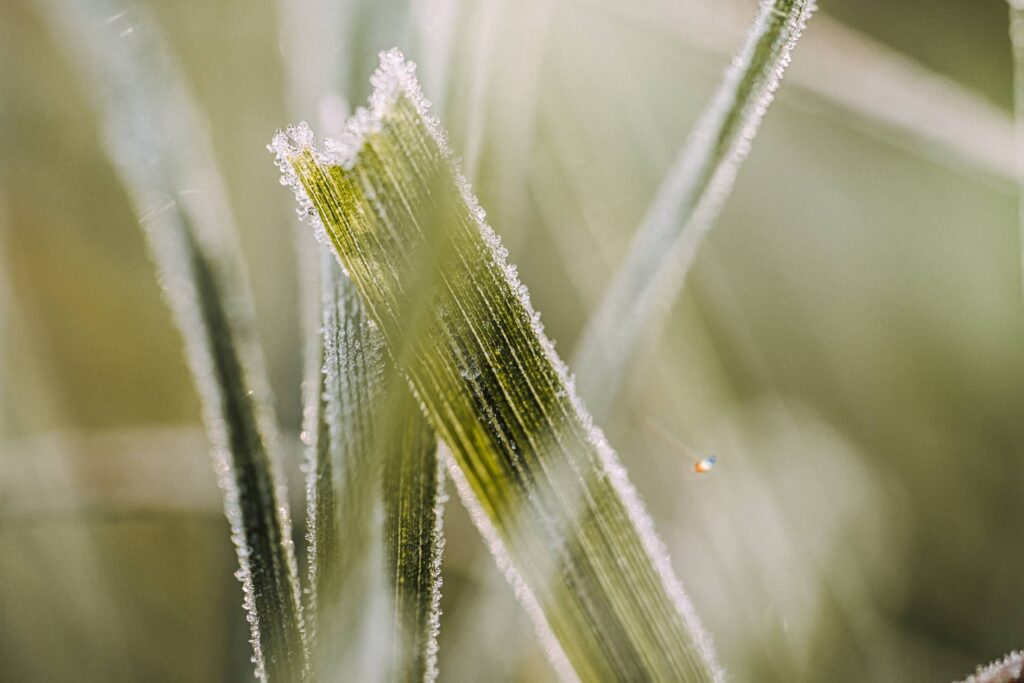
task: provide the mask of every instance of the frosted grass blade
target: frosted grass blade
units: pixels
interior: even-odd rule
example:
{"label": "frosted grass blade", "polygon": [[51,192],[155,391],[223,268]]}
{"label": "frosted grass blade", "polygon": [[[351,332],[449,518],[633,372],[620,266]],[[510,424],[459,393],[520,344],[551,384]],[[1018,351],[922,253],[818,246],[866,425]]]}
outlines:
{"label": "frosted grass blade", "polygon": [[1024,655],[1019,650],[1009,654],[1003,659],[978,668],[973,674],[964,679],[961,683],[1019,683],[1024,677]]}
{"label": "frosted grass blade", "polygon": [[739,53],[733,60],[709,106],[677,156],[637,232],[624,261],[582,335],[573,363],[578,373],[580,394],[598,417],[609,412],[639,341],[654,328],[679,294],[703,237],[709,232],[733,186],[739,168],[747,153],[787,65],[794,47],[814,7],[814,0],[762,0],[757,16]]}
{"label": "frosted grass blade", "polygon": [[314,664],[318,677],[410,681],[433,680],[436,676],[436,642],[439,623],[441,530],[443,503],[443,482],[436,454],[436,437],[406,387],[387,366],[381,332],[369,318],[351,280],[343,275],[333,256],[325,249],[323,296],[323,358],[319,427],[307,460],[310,556],[310,595]]}
{"label": "frosted grass blade", "polygon": [[[319,268],[304,267],[304,301],[315,301],[318,313],[305,315],[307,331],[303,434],[306,445],[308,572],[308,612],[311,624],[310,643],[318,676],[419,681],[436,679],[436,653],[440,614],[440,555],[442,547],[443,479],[436,453],[436,438],[404,385],[385,390],[392,383],[382,355],[380,334],[369,325],[363,306],[329,250],[316,246],[307,230],[297,240],[300,264],[318,263]],[[343,97],[332,92],[349,93],[350,51],[333,49],[339,35],[346,45],[356,44],[354,15],[367,10],[360,1],[329,2],[308,0],[278,3],[285,37],[292,109],[301,116],[318,112],[321,123],[330,129],[337,110],[347,108]],[[397,2],[392,13],[405,14],[405,2]],[[395,22],[385,21],[381,28],[388,31]],[[384,518],[383,529],[377,514],[382,507]],[[306,18],[319,17],[312,25]]]}
{"label": "frosted grass blade", "polygon": [[314,667],[319,678],[340,674],[369,681],[382,677],[384,666],[374,655],[386,635],[379,625],[381,618],[375,618],[373,596],[381,593],[384,587],[378,584],[380,571],[379,474],[379,464],[386,454],[381,438],[379,418],[386,402],[384,352],[379,335],[371,328],[354,288],[328,253],[324,252],[322,295],[323,364],[319,427],[313,452],[317,460],[307,463],[307,476],[316,475],[308,484],[310,515],[310,587],[315,605]]}
{"label": "frosted grass blade", "polygon": [[396,386],[395,397],[398,403],[395,414],[399,419],[392,429],[393,447],[384,462],[382,485],[384,508],[384,543],[393,613],[393,637],[391,681],[434,681],[437,677],[437,639],[440,627],[441,555],[443,548],[443,512],[446,499],[444,489],[444,470],[438,457],[436,434],[424,418],[417,402],[404,386]]}
{"label": "frosted grass blade", "polygon": [[286,184],[291,185],[317,233],[335,249],[384,337],[385,345],[421,401],[429,421],[451,450],[449,469],[463,499],[530,614],[555,667],[565,679],[697,681],[721,680],[709,643],[672,570],[669,557],[623,468],[579,401],[565,368],[545,336],[525,290],[459,171],[437,121],[429,113],[410,65],[396,50],[382,55],[369,111],[356,112],[341,140],[328,140],[320,151],[309,128],[303,124],[277,136],[272,144]]}
{"label": "frosted grass blade", "polygon": [[151,17],[138,5],[127,7],[108,0],[43,1],[42,5],[55,33],[85,77],[101,120],[106,147],[144,228],[167,297],[185,342],[186,352],[202,402],[203,413],[237,553],[257,677],[266,680],[303,680],[306,670],[306,650],[286,492],[275,447],[276,437],[261,356],[254,334],[252,306],[240,264],[231,214],[208,150],[202,125],[178,70]]}
{"label": "frosted grass blade", "polygon": [[[1015,176],[1011,118],[999,107],[972,90],[827,15],[816,16],[814,30],[800,39],[804,56],[787,70],[788,88],[797,89],[834,110],[842,120],[863,133],[946,166],[951,171],[977,176],[1001,188]],[[717,56],[731,53],[748,25],[750,3],[745,0],[720,0],[714,3],[692,0],[660,4],[656,12],[647,3],[624,3],[617,0],[586,0],[587,4],[606,12],[613,20],[628,21],[651,33]]]}

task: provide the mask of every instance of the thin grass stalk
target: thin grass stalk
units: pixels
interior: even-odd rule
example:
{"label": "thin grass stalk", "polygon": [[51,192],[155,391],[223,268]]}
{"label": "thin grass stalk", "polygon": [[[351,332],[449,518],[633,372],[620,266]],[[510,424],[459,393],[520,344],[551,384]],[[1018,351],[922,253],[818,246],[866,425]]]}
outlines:
{"label": "thin grass stalk", "polygon": [[574,355],[573,366],[578,373],[579,392],[598,418],[609,413],[639,343],[656,327],[678,297],[702,239],[710,231],[732,189],[740,165],[746,157],[806,23],[815,8],[814,0],[763,0],[743,47],[733,60],[709,106],[688,139],[662,183],[620,267],[584,331]]}
{"label": "thin grass stalk", "polygon": [[276,436],[261,353],[255,336],[252,305],[238,257],[234,223],[211,157],[199,114],[184,85],[184,81],[151,16],[138,4],[129,8],[111,0],[43,1],[42,6],[53,30],[82,75],[99,115],[106,150],[139,216],[167,298],[183,336],[188,360],[200,395],[207,432],[213,446],[214,465],[225,496],[225,508],[237,554],[257,678],[275,681],[304,680],[307,669],[302,615],[286,493],[275,444]]}

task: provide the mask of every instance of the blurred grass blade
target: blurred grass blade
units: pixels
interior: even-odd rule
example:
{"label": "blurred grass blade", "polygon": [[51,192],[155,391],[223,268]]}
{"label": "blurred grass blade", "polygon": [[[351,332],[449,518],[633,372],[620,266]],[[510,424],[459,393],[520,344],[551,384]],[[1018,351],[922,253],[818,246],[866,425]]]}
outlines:
{"label": "blurred grass blade", "polygon": [[740,164],[744,161],[809,15],[815,10],[814,0],[762,0],[757,16],[739,53],[735,56],[711,102],[670,169],[631,244],[629,251],[583,334],[574,357],[582,397],[599,418],[608,413],[620,387],[636,347],[678,296],[700,243],[711,228],[733,186]]}
{"label": "blurred grass blade", "polygon": [[[1002,189],[1013,177],[1012,120],[1004,110],[981,94],[827,15],[816,16],[814,31],[801,38],[801,52],[806,55],[787,70],[788,89],[800,90],[816,104],[827,105],[818,112],[862,133],[942,165],[956,173],[967,174]],[[730,54],[748,27],[750,3],[746,0],[720,0],[714,3],[692,0],[659,4],[655,12],[648,3],[624,3],[617,0],[585,0],[587,4],[604,12],[612,21],[629,23],[649,33],[652,40],[668,39],[696,49],[715,58]]]}
{"label": "blurred grass blade", "polygon": [[385,345],[421,400],[430,422],[451,450],[454,462],[449,468],[480,529],[531,615],[553,664],[565,679],[697,681],[721,680],[708,641],[671,568],[669,558],[620,463],[577,399],[566,369],[545,336],[525,290],[459,172],[437,121],[429,114],[410,64],[396,51],[382,54],[370,109],[351,118],[342,140],[328,140],[322,152],[305,124],[274,137],[278,163],[319,235],[335,248],[382,333]]}
{"label": "blurred grass blade", "polygon": [[1011,653],[1001,660],[978,668],[973,674],[964,679],[961,683],[1018,683],[1024,679],[1024,653],[1016,651]]}
{"label": "blurred grass blade", "polygon": [[434,681],[437,677],[437,641],[440,625],[441,555],[443,548],[444,471],[438,456],[436,435],[424,418],[414,397],[404,386],[396,386],[398,424],[392,430],[393,448],[385,460],[382,482],[384,506],[384,541],[393,608],[393,649],[391,681]]}
{"label": "blurred grass blade", "polygon": [[1009,0],[1009,26],[1013,54],[1015,133],[1015,168],[1018,191],[1019,214],[1018,225],[1021,254],[1021,283],[1024,290],[1024,0]]}
{"label": "blurred grass blade", "polygon": [[239,572],[251,633],[257,677],[273,680],[302,680],[307,666],[297,577],[284,481],[275,451],[275,433],[261,357],[253,328],[252,307],[237,254],[232,217],[209,153],[200,119],[151,16],[139,5],[126,6],[103,0],[55,0],[41,3],[59,39],[83,74],[100,116],[106,147],[144,228],[166,294],[184,338],[188,358],[202,401],[204,416],[240,566]]}

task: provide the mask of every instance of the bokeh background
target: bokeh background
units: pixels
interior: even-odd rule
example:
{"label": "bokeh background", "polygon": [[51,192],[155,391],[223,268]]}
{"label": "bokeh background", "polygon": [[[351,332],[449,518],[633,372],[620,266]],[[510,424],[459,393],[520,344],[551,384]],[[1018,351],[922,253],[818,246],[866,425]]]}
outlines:
{"label": "bokeh background", "polygon": [[[1024,644],[1024,329],[1012,144],[1012,72],[1003,0],[823,0],[733,193],[664,329],[652,332],[606,430],[641,492],[734,681],[944,681]],[[180,341],[159,290],[136,217],[108,157],[88,95],[90,85],[34,0],[2,0],[0,24],[0,681],[246,681],[252,677],[235,562]],[[320,102],[364,98],[377,50],[398,44],[415,60],[479,194],[559,348],[567,356],[676,151],[712,91],[755,8],[753,1],[693,0],[340,0],[349,19],[318,58],[344,61],[348,80]],[[265,147],[275,129],[300,116],[316,122],[326,107],[295,97],[288,52],[305,30],[315,34],[321,0],[143,0],[126,8],[160,27],[201,107],[235,217],[252,287],[298,516],[302,348],[294,207]],[[440,668],[442,681],[542,681],[554,679],[525,618],[455,497],[448,505]],[[688,475],[694,453],[718,455],[718,469],[700,479]]]}

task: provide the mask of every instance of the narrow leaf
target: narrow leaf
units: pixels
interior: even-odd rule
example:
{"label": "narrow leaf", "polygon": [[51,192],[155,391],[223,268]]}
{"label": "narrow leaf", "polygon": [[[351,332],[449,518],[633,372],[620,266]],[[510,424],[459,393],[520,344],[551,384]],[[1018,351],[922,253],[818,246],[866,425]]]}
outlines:
{"label": "narrow leaf", "polygon": [[1024,0],[1009,0],[1009,25],[1014,67],[1015,157],[1015,167],[1018,192],[1018,229],[1021,253],[1021,268],[1022,286],[1024,286]]}
{"label": "narrow leaf", "polygon": [[[314,660],[319,677],[345,676],[362,680],[424,681],[436,678],[436,645],[439,622],[441,530],[443,503],[443,480],[436,453],[437,440],[411,393],[386,365],[382,335],[368,316],[351,280],[344,276],[331,253],[324,249],[323,311],[323,373],[319,426],[307,465],[309,518],[311,606],[315,614]],[[382,594],[388,604],[382,606],[373,599]],[[383,527],[377,516],[383,507]]]}
{"label": "narrow leaf", "polygon": [[973,674],[964,679],[961,683],[1019,683],[1024,680],[1024,654],[1018,651],[1011,653],[1001,660],[983,666],[979,666]]}
{"label": "narrow leaf", "polygon": [[[342,274],[330,251],[317,246],[305,230],[298,239],[299,262],[303,265],[303,303],[315,303],[316,311],[305,313],[304,432],[307,483],[308,609],[312,626],[310,640],[317,673],[320,678],[383,679],[418,681],[435,679],[441,577],[439,567],[442,544],[443,480],[436,455],[437,440],[405,385],[383,390],[391,382],[381,351],[381,336],[371,326],[350,282]],[[373,19],[374,33],[395,31],[397,17],[408,13],[407,1],[400,0],[382,14],[379,5],[360,1],[282,0],[279,4],[293,111],[308,115],[317,110],[325,122],[347,107],[339,93],[350,96],[349,75],[366,38],[366,18]],[[376,513],[384,507],[384,529]],[[348,48],[337,52],[338,37]]]}
{"label": "narrow leaf", "polygon": [[733,60],[709,106],[678,155],[637,232],[624,261],[585,330],[572,363],[579,374],[579,392],[598,417],[608,413],[622,382],[629,362],[638,345],[663,316],[679,294],[703,237],[709,232],[733,186],[740,165],[745,158],[790,58],[791,53],[815,5],[813,0],[762,0],[757,16],[739,53]]}
{"label": "narrow leaf", "polygon": [[434,681],[437,676],[437,641],[440,625],[441,554],[443,549],[444,470],[438,457],[436,435],[421,413],[418,403],[404,386],[396,386],[395,396],[400,402],[395,414],[400,419],[392,433],[394,446],[385,461],[382,483],[385,510],[384,541],[393,608],[393,638],[391,679],[397,681]]}
{"label": "narrow leaf", "polygon": [[622,466],[576,396],[566,370],[544,333],[513,267],[460,174],[437,121],[429,115],[411,66],[396,50],[382,55],[369,111],[361,111],[350,121],[343,139],[325,142],[326,151],[317,150],[311,130],[303,125],[276,136],[272,146],[284,175],[319,234],[335,248],[384,338],[386,347],[421,401],[430,422],[452,451],[450,469],[463,499],[534,620],[554,665],[566,679],[698,681],[720,680],[710,646],[670,566],[670,560]]}
{"label": "narrow leaf", "polygon": [[381,442],[378,415],[385,401],[385,372],[382,343],[368,321],[354,288],[328,253],[324,252],[322,274],[322,345],[323,365],[318,426],[309,453],[314,459],[307,463],[307,494],[309,537],[309,567],[313,632],[313,660],[318,679],[343,674],[369,681],[384,675],[380,659],[374,660],[374,649],[380,650],[379,639],[385,637],[382,629],[375,627],[373,595],[383,588],[375,583],[381,571],[380,524],[375,518],[379,505],[379,464],[387,452]]}
{"label": "narrow leaf", "polygon": [[253,329],[252,305],[237,258],[233,221],[210,157],[201,124],[175,64],[150,15],[136,4],[129,9],[109,0],[56,0],[42,4],[57,36],[83,74],[99,113],[106,148],[139,216],[166,295],[183,336],[188,358],[202,402],[204,417],[240,567],[237,574],[242,583],[258,678],[291,682],[305,677],[306,657],[297,576],[284,483],[274,446],[275,433],[261,357]]}

